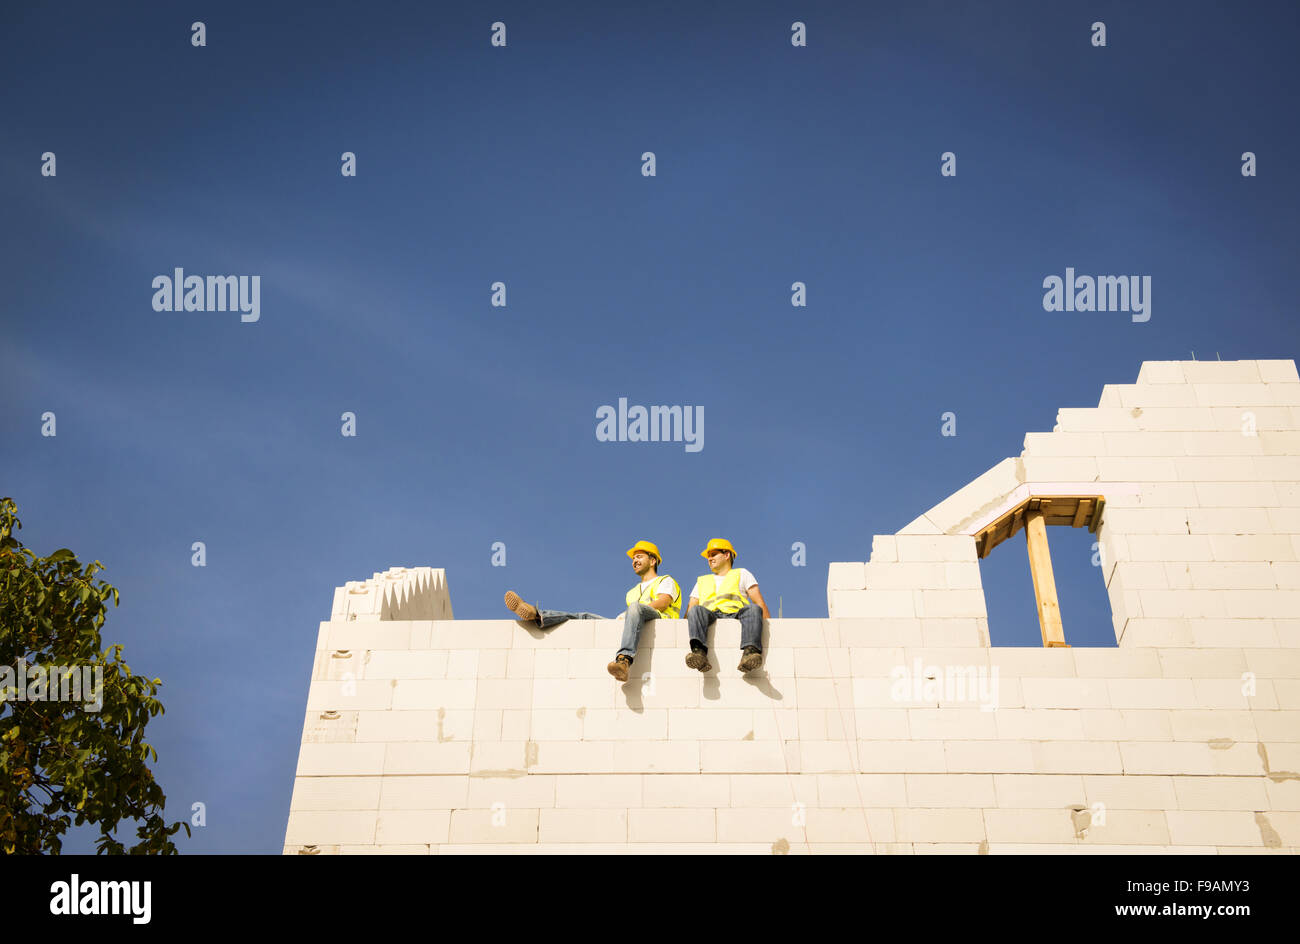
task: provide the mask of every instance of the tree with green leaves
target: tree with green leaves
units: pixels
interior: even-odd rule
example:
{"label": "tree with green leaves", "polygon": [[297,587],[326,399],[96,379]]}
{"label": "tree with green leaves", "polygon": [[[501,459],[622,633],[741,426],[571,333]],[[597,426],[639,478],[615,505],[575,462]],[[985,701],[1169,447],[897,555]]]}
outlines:
{"label": "tree with green leaves", "polygon": [[[121,659],[122,645],[102,650],[101,632],[110,596],[116,607],[119,590],[92,576],[103,568],[98,560],[83,569],[71,550],[61,548],[46,558],[38,558],[12,534],[21,527],[12,498],[0,498],[0,851],[9,854],[60,853],[63,835],[71,825],[96,824],[101,831],[95,842],[99,853],[176,854],[172,836],[189,823],[166,824],[162,814],[167,799],[146,763],[158,754],[143,738],[148,720],[164,711],[155,695],[161,680],[136,676]],[[73,690],[67,679],[76,672],[96,679],[96,693],[81,692],[81,700],[51,698]],[[139,842],[128,848],[114,836],[122,821],[136,822]],[[34,679],[20,690],[19,679]]]}

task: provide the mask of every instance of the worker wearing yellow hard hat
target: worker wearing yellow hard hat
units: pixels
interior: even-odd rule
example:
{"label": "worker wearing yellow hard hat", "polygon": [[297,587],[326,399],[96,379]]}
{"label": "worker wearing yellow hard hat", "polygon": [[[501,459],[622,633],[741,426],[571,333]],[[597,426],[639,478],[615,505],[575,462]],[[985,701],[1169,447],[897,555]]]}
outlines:
{"label": "worker wearing yellow hard hat", "polygon": [[737,669],[748,673],[763,664],[761,642],[763,619],[770,619],[770,613],[753,575],[747,569],[734,567],[736,552],[729,540],[716,538],[710,540],[701,554],[708,562],[711,573],[698,577],[689,601],[687,614],[691,651],[686,657],[686,666],[707,673],[712,667],[708,660],[707,634],[710,626],[719,618],[734,618],[740,621],[742,657]]}
{"label": "worker wearing yellow hard hat", "polygon": [[[623,635],[616,657],[607,667],[610,674],[620,682],[627,682],[645,622],[659,618],[674,619],[679,617],[681,602],[681,588],[671,576],[656,573],[663,559],[656,544],[641,539],[625,552],[641,582],[625,593],[626,608]],[[525,602],[512,590],[505,594],[505,605],[522,620],[535,623],[540,629],[547,629],[571,619],[605,619],[597,614],[540,609]]]}

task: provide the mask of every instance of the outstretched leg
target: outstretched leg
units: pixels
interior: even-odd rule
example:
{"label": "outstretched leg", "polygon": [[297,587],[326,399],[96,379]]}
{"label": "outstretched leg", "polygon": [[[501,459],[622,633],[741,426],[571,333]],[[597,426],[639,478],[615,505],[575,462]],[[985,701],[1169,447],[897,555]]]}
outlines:
{"label": "outstretched leg", "polygon": [[510,591],[505,594],[505,604],[520,620],[537,624],[541,629],[546,629],[572,619],[606,619],[598,614],[583,612],[576,613],[572,612],[540,609],[525,602],[514,591]]}

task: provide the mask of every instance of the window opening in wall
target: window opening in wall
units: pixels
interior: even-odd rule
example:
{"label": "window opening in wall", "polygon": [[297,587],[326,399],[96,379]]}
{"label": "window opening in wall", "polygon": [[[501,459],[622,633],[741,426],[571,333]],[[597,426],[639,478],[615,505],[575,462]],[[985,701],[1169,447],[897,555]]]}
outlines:
{"label": "window opening in wall", "polygon": [[[1105,497],[1097,495],[1067,495],[1063,496],[1033,496],[997,518],[974,535],[989,612],[990,641],[995,645],[1032,645],[1038,642],[1047,647],[1115,645],[1109,602],[1095,543],[1104,512]],[[993,550],[1017,537],[1018,553],[1006,546],[990,561]],[[1070,630],[1070,643],[1066,636],[1067,625]]]}

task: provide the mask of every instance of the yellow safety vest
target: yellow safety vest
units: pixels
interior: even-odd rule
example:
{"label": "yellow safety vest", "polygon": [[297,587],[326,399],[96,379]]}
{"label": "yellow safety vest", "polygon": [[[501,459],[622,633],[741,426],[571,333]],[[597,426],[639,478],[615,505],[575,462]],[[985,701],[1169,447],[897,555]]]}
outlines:
{"label": "yellow safety vest", "polygon": [[698,577],[692,594],[704,608],[724,613],[734,613],[752,602],[740,591],[740,573],[734,568],[719,580],[716,575],[711,574]]}
{"label": "yellow safety vest", "polygon": [[640,603],[650,607],[655,598],[663,591],[654,589],[664,580],[668,580],[672,589],[673,601],[661,613],[660,618],[675,619],[679,617],[681,600],[681,591],[676,581],[668,575],[661,575],[645,583],[640,583],[629,590],[626,595],[625,602],[629,608],[635,603]]}

